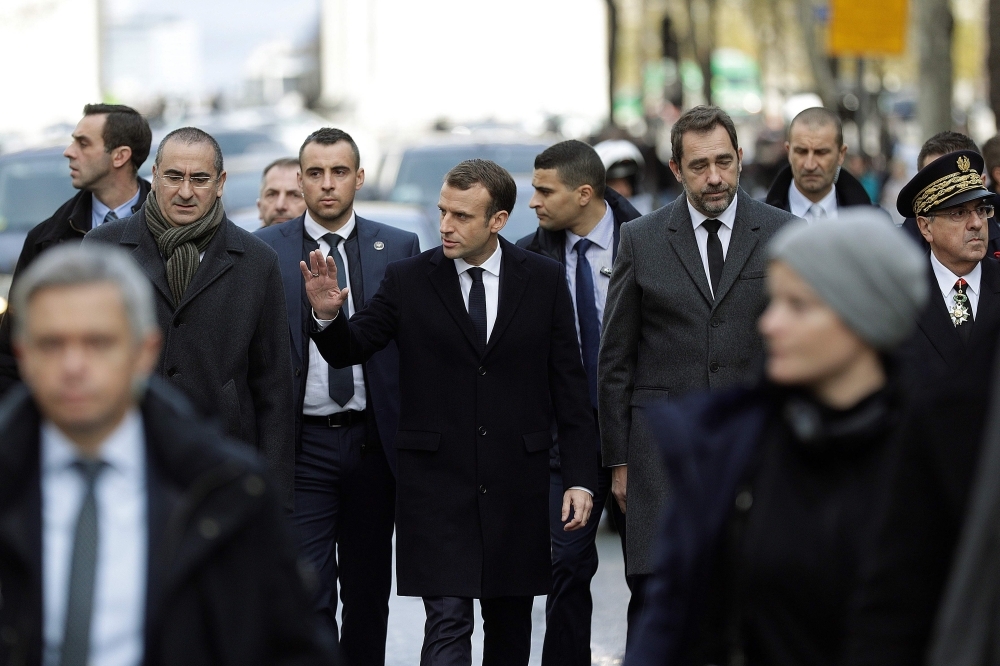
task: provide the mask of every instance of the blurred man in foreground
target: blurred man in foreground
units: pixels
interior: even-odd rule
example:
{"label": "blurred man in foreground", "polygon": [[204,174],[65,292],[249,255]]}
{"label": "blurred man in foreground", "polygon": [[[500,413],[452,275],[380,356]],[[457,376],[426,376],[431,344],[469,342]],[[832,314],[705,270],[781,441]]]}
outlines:
{"label": "blurred man in foreground", "polygon": [[226,433],[253,446],[267,459],[287,505],[291,507],[294,458],[293,388],[287,323],[280,315],[285,308],[279,262],[273,249],[226,218],[221,199],[226,178],[221,150],[213,137],[194,127],[177,129],[166,136],[158,148],[153,169],[153,187],[141,211],[129,218],[108,223],[87,234],[84,243],[108,243],[129,251],[156,289],[156,311],[164,341],[158,371],[187,394],[204,415],[220,419]]}
{"label": "blurred man in foreground", "polygon": [[98,246],[54,249],[29,268],[15,289],[15,348],[27,388],[14,389],[0,405],[0,429],[5,434],[0,456],[0,575],[3,584],[1,662],[70,666],[153,663],[179,666],[196,663],[271,664],[329,664],[320,646],[274,486],[255,455],[196,418],[185,398],[151,376],[162,344],[150,285],[124,251]]}
{"label": "blurred man in foreground", "polygon": [[[68,160],[72,185],[81,191],[58,208],[52,216],[29,231],[14,271],[13,284],[38,255],[51,246],[64,242],[79,242],[88,231],[110,221],[130,216],[142,206],[150,189],[150,183],[137,176],[137,171],[148,157],[151,145],[151,130],[145,118],[132,108],[119,105],[89,104],[84,107],[84,116],[73,131],[71,144],[63,153]],[[0,396],[18,379],[17,367],[11,351],[11,331],[10,316],[5,313],[0,321]]]}
{"label": "blurred man in foreground", "polygon": [[767,195],[766,203],[789,212],[808,221],[826,218],[835,218],[841,208],[853,206],[871,206],[872,202],[861,183],[842,167],[847,152],[840,117],[821,106],[803,110],[791,122],[785,147],[789,164],[778,174]]}
{"label": "blurred man in foreground", "polygon": [[263,171],[260,194],[257,200],[257,205],[262,226],[266,227],[296,218],[304,213],[306,205],[299,181],[299,161],[295,158],[281,158],[269,164]]}
{"label": "blurred man in foreground", "polygon": [[[532,182],[535,192],[529,204],[538,217],[539,227],[535,233],[518,241],[518,246],[554,259],[566,267],[566,278],[573,300],[580,346],[595,416],[597,408],[597,367],[601,325],[614,258],[617,254],[622,224],[640,216],[626,198],[605,184],[605,168],[596,150],[581,141],[571,140],[550,146],[535,158]],[[566,532],[560,519],[563,495],[558,443],[555,442],[550,460],[550,486],[549,509],[553,567],[553,588],[546,603],[546,630],[542,656],[542,665],[589,666],[591,662],[590,640],[593,605],[590,586],[598,567],[598,554],[595,542],[599,521],[594,520],[581,530]],[[594,516],[601,516],[610,491],[611,472],[596,460],[598,479],[594,500]],[[619,511],[615,516],[616,523],[624,523],[624,517]]]}

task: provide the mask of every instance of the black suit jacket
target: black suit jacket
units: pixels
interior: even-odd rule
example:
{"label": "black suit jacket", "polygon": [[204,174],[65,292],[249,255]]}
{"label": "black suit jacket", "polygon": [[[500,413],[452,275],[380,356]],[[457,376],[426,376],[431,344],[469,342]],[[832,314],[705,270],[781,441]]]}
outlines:
{"label": "black suit jacket", "polygon": [[[82,189],[77,195],[67,201],[49,218],[41,222],[29,231],[15,267],[11,287],[37,256],[50,247],[65,242],[80,242],[92,226],[92,192]],[[12,351],[10,310],[0,315],[0,396],[21,379]],[[142,207],[150,190],[150,182],[138,177],[139,198],[131,210],[133,214]]]}
{"label": "black suit jacket", "polygon": [[445,257],[441,247],[388,266],[382,285],[367,307],[348,321],[341,316],[322,332],[312,332],[319,349],[330,364],[340,368],[364,361],[395,339],[400,353],[401,414],[397,439],[397,566],[399,594],[410,596],[457,596],[481,598],[547,594],[552,574],[548,517],[550,425],[555,418],[561,444],[564,489],[576,486],[596,489],[598,463],[595,428],[564,269],[558,262],[519,249],[501,238],[502,262],[497,318],[485,352],[479,351],[472,323],[464,303],[454,261]]}
{"label": "black suit jacket", "polygon": [[922,388],[952,373],[963,364],[984,365],[992,355],[1000,333],[1000,262],[987,256],[981,263],[982,271],[979,300],[971,337],[968,347],[962,342],[956,327],[952,324],[948,310],[933,272],[928,264],[928,280],[930,297],[927,305],[918,319],[917,328],[912,338],[904,347],[902,352],[915,372],[913,376]]}
{"label": "black suit jacket", "polygon": [[294,428],[292,375],[287,321],[279,314],[286,311],[277,254],[263,242],[225,218],[206,248],[201,263],[180,304],[175,307],[166,276],[165,264],[141,211],[131,217],[105,224],[87,234],[83,243],[100,242],[113,244],[130,253],[154,286],[156,311],[164,342],[157,371],[183,390],[205,416],[219,419],[226,433],[257,448],[266,459],[284,493],[286,504],[291,507],[294,472]]}
{"label": "black suit jacket", "polygon": [[[176,390],[155,378],[141,406],[146,443],[148,510],[148,558],[144,664],[185,666],[220,662],[251,665],[332,663],[321,645],[311,606],[298,574],[295,550],[271,480],[255,456],[213,427],[197,419],[186,400]],[[0,405],[0,431],[5,432],[0,454],[0,583],[2,587],[0,664],[41,664],[43,639],[42,533],[40,457],[40,415],[26,390],[22,387],[12,391]]]}
{"label": "black suit jacket", "polygon": [[[309,363],[308,332],[312,324],[311,309],[306,298],[299,262],[306,259],[304,248],[304,216],[256,231],[255,235],[272,247],[279,257],[289,325],[295,390],[296,442],[300,441],[301,416]],[[395,456],[394,441],[399,419],[399,404],[398,353],[395,343],[390,343],[386,348],[371,357],[364,365],[367,409],[373,413],[378,435],[391,468],[395,471]],[[361,263],[361,308],[369,302],[383,279],[386,267],[390,262],[419,254],[419,241],[415,234],[355,216]],[[356,296],[352,289],[351,299]]]}

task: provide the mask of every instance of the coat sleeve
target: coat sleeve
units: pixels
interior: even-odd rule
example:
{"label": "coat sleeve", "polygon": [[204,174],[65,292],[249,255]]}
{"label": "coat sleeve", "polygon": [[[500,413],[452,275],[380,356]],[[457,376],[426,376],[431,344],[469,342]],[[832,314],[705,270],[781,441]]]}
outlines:
{"label": "coat sleeve", "polygon": [[333,367],[342,368],[364,363],[375,353],[386,347],[397,334],[400,312],[400,296],[398,272],[394,264],[390,262],[377,292],[364,308],[348,320],[341,312],[331,324],[321,331],[314,326],[310,326],[310,335],[326,362]]}
{"label": "coat sleeve", "polygon": [[557,278],[549,356],[549,387],[557,424],[562,476],[564,490],[574,487],[583,487],[596,494],[597,488],[597,471],[599,467],[598,446],[595,436],[595,422],[579,346],[573,307],[565,275],[565,267],[560,264]]}
{"label": "coat sleeve", "polygon": [[265,459],[281,491],[284,504],[291,509],[294,472],[295,438],[293,378],[288,324],[284,316],[276,317],[274,313],[285,313],[286,307],[277,256],[272,253],[271,266],[264,284],[265,293],[254,336],[249,349],[248,368],[248,383],[255,410],[258,449]]}
{"label": "coat sleeve", "polygon": [[642,292],[635,279],[633,239],[631,225],[622,225],[619,249],[610,282],[604,317],[598,367],[598,395],[602,458],[605,466],[623,465],[628,463],[628,444],[631,427],[631,397],[633,389],[642,317],[641,310]]}

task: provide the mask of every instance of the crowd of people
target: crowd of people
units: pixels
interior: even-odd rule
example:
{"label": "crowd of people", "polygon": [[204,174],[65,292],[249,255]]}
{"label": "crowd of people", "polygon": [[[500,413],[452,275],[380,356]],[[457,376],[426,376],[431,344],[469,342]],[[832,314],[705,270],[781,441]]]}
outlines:
{"label": "crowd of people", "polygon": [[441,183],[439,246],[422,252],[416,235],[354,214],[354,198],[366,183],[358,146],[342,129],[321,128],[304,139],[298,157],[276,160],[261,174],[260,230],[249,234],[229,221],[221,202],[227,173],[214,137],[195,127],[176,129],[156,146],[151,183],[136,175],[153,147],[146,119],[127,106],[87,105],[65,153],[77,195],[27,234],[0,335],[0,663],[54,666],[161,664],[385,664],[393,564],[400,595],[422,598],[426,616],[421,666],[471,666],[475,599],[482,606],[485,666],[527,666],[534,596],[547,596],[542,665],[589,666],[598,519],[606,511],[621,540],[629,590],[625,665],[986,664],[996,661],[1000,422],[993,362],[1000,325],[1000,237],[990,188],[1000,169],[965,135],[945,131],[921,150],[919,172],[898,194],[901,230],[842,166],[847,156],[839,117],[822,107],[804,110],[788,127],[787,162],[762,202],[741,190],[742,151],[733,121],[718,107],[695,106],[672,126],[670,168],[684,195],[642,216],[629,200],[628,174],[583,141],[561,141],[537,154],[531,183],[538,230],[514,244],[500,236],[517,197],[515,179],[491,160],[471,159],[454,166]]}

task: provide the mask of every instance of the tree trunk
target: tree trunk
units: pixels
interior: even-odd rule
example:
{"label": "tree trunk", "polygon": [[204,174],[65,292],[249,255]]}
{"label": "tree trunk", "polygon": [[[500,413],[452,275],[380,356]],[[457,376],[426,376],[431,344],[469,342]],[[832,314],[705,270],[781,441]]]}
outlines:
{"label": "tree trunk", "polygon": [[816,6],[812,0],[799,0],[798,5],[799,19],[814,81],[817,93],[823,101],[824,107],[835,111],[838,102],[836,82],[830,67],[829,60],[823,50],[823,44],[817,39],[816,20],[815,16]]}
{"label": "tree trunk", "polygon": [[615,0],[606,0],[608,21],[608,66],[609,70],[608,89],[608,124],[613,123],[614,111],[614,97],[616,85],[617,41],[618,22],[617,11]]}
{"label": "tree trunk", "polygon": [[919,25],[919,45],[920,79],[918,102],[918,118],[923,142],[937,132],[952,129],[952,89],[953,69],[951,53],[953,30],[953,19],[950,9],[949,0],[918,0],[917,6]]}
{"label": "tree trunk", "polygon": [[1000,0],[989,0],[989,14],[988,33],[990,39],[987,63],[989,82],[990,105],[996,117],[998,125],[1000,127]]}

